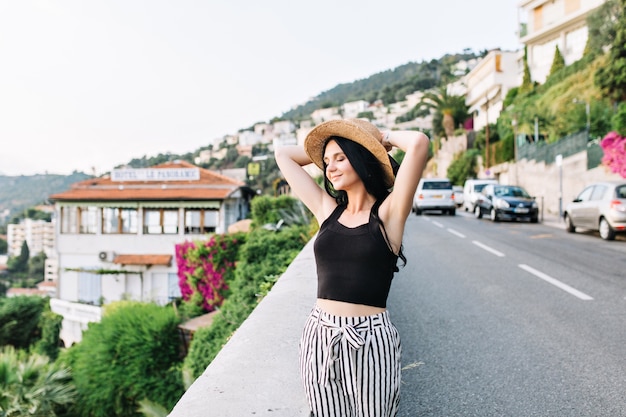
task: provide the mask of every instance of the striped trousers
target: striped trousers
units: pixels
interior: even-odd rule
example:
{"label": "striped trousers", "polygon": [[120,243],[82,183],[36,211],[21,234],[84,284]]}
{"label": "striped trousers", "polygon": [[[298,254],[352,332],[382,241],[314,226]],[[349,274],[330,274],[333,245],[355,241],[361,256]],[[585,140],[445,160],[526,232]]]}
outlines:
{"label": "striped trousers", "polygon": [[399,334],[396,328],[391,322],[387,311],[372,316],[356,317],[346,317],[330,315],[315,307],[307,320],[300,343],[300,368],[305,391],[313,417],[391,417],[397,415],[399,400],[401,365],[400,361],[401,349]]}

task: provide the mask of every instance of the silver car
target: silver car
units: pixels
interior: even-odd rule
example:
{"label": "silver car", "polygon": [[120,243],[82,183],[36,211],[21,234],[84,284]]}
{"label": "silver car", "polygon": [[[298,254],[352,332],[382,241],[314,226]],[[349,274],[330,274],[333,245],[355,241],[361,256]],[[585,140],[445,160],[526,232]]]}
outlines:
{"label": "silver car", "polygon": [[420,215],[423,211],[436,210],[451,215],[455,215],[456,209],[452,185],[450,181],[446,178],[430,178],[426,179],[422,178],[419,182],[413,202],[413,211],[416,215]]}
{"label": "silver car", "polygon": [[567,232],[574,233],[578,227],[586,229],[599,231],[601,238],[607,240],[614,240],[617,233],[626,233],[626,180],[622,181],[600,182],[589,185],[567,206],[563,214]]}

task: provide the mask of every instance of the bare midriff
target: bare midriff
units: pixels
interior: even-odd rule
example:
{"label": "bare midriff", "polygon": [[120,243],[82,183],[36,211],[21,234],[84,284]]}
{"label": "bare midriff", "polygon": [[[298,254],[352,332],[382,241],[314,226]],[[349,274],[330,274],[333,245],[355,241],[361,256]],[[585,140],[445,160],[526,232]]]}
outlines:
{"label": "bare midriff", "polygon": [[385,311],[385,308],[339,301],[317,298],[317,306],[325,312],[335,316],[354,317],[375,315]]}

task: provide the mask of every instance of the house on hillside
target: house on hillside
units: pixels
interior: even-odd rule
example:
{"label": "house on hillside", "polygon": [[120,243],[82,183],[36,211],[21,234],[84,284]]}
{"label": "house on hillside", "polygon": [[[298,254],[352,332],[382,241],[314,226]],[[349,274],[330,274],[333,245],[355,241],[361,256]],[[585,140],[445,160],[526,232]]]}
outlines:
{"label": "house on hillside", "polygon": [[532,80],[541,83],[545,81],[549,73],[554,58],[556,46],[558,46],[566,65],[573,63],[582,57],[588,36],[586,19],[589,14],[603,4],[607,0],[523,0],[519,2],[520,30],[520,42],[527,46],[528,56],[528,63]]}
{"label": "house on hillside", "polygon": [[175,257],[175,244],[202,238],[209,233],[225,233],[230,225],[247,217],[253,192],[241,182],[182,161],[175,161],[144,169],[127,169],[113,170],[110,175],[78,182],[68,190],[49,196],[55,205],[58,272],[59,276],[56,297],[51,300],[51,309],[64,317],[61,338],[66,346],[79,342],[88,323],[101,320],[101,306],[113,301],[128,299],[165,304],[180,296]]}
{"label": "house on hillside", "polygon": [[466,102],[469,114],[473,117],[473,130],[482,130],[488,123],[492,124],[496,122],[502,110],[504,100],[509,90],[520,85],[520,79],[519,75],[522,70],[519,66],[518,56],[519,52],[513,51],[492,50],[468,73],[460,80],[466,89]]}

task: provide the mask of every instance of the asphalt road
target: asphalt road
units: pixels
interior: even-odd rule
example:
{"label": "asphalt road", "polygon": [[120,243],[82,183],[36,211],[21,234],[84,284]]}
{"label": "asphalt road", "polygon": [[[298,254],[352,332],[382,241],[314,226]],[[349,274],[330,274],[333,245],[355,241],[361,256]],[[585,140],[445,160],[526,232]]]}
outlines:
{"label": "asphalt road", "polygon": [[403,347],[403,368],[400,417],[436,416],[517,417],[626,416],[626,241],[604,242],[595,233],[568,234],[561,228],[543,224],[492,222],[486,219],[477,220],[470,214],[458,211],[456,216],[429,214],[421,216],[411,215],[407,224],[404,247],[409,262],[394,279],[388,305],[392,319],[400,331]]}

